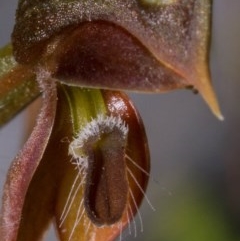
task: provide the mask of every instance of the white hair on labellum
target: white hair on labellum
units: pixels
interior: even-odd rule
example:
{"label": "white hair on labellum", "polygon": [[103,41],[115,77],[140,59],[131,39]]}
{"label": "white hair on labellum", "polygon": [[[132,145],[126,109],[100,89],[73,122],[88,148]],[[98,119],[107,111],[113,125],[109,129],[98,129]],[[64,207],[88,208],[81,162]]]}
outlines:
{"label": "white hair on labellum", "polygon": [[[130,186],[129,189],[130,198],[132,201],[132,206],[129,202],[127,208],[128,232],[128,235],[133,235],[134,238],[136,238],[138,233],[137,226],[137,222],[136,222],[138,219],[140,226],[140,232],[143,232],[143,223],[142,216],[133,192]],[[125,157],[127,161],[126,164],[127,165],[126,169],[129,175],[128,174],[128,179],[132,179],[133,181],[140,191],[145,199],[148,205],[151,209],[152,211],[156,211],[155,207],[153,205],[149,199],[143,188],[141,186],[134,174],[131,170],[128,165],[128,162],[132,164],[141,172],[145,175],[149,177],[150,177],[150,173],[140,166],[137,162],[133,160],[129,154],[125,154]],[[120,235],[117,241],[122,241],[122,231],[119,227],[120,232]],[[134,215],[133,209],[136,209],[136,213]],[[118,226],[121,227],[121,224]],[[127,150],[130,151],[132,150]]]}
{"label": "white hair on labellum", "polygon": [[116,128],[122,133],[122,139],[126,139],[128,132],[128,127],[125,122],[124,122],[120,116],[105,116],[100,114],[85,125],[70,144],[69,149],[69,154],[73,157],[72,162],[74,164],[78,167],[84,167],[84,169],[88,169],[88,157],[86,154],[85,150],[88,145],[89,142],[95,142],[101,139],[101,135],[103,134],[107,134],[111,132]]}
{"label": "white hair on labellum", "polygon": [[[89,160],[88,151],[94,143],[100,141],[104,134],[108,134],[114,131],[118,131],[123,139],[127,139],[128,131],[128,125],[124,122],[120,116],[109,116],[99,115],[93,119],[84,126],[69,145],[69,153],[72,157],[71,162],[76,168],[77,173],[74,181],[66,201],[60,220],[61,221],[60,226],[62,226],[70,211],[75,199],[79,192],[81,187],[86,184],[86,178],[88,170],[89,164]],[[143,223],[140,211],[138,207],[133,192],[129,186],[129,194],[132,201],[133,206],[129,203],[127,207],[127,215],[129,235],[137,236],[137,226],[132,209],[136,209],[136,214],[139,220],[140,224],[140,231],[143,232]],[[155,209],[149,200],[137,179],[129,168],[127,163],[129,162],[133,164],[139,171],[143,173],[147,176],[151,175],[145,170],[127,154],[125,154],[126,161],[126,170],[128,174],[128,178],[131,178],[145,198],[148,204],[152,210],[156,210]],[[86,226],[85,235],[87,235],[87,231],[93,223],[90,219],[86,219],[85,212],[84,202],[82,199],[78,205],[78,208],[73,226],[68,238],[69,241],[71,240],[78,225],[81,221],[84,221],[84,225]],[[115,224],[118,226],[120,233],[119,239],[122,240],[123,224],[121,220]]]}
{"label": "white hair on labellum", "polygon": [[145,192],[142,188],[140,184],[138,182],[136,178],[130,169],[127,167],[127,170],[130,175],[137,186],[143,195],[148,204],[153,211],[157,211],[156,210],[147,196]]}
{"label": "white hair on labellum", "polygon": [[[88,172],[89,164],[89,149],[91,152],[92,145],[97,142],[101,140],[102,136],[117,131],[120,135],[123,140],[127,140],[128,131],[128,127],[124,120],[119,116],[112,116],[114,115],[107,116],[99,114],[96,118],[92,118],[90,122],[86,123],[73,140],[69,145],[69,153],[72,157],[70,162],[76,167],[77,173],[70,190],[60,218],[60,227],[62,226],[68,215],[80,190],[86,183],[86,177]],[[87,231],[91,224],[91,220],[88,220],[88,223],[86,223],[84,212],[85,212],[84,201],[82,200],[79,204],[78,210],[76,215],[76,219],[74,223],[68,239],[70,241],[74,234],[79,223],[83,220],[86,225]],[[120,225],[122,230],[122,223],[121,225]]]}
{"label": "white hair on labellum", "polygon": [[98,118],[93,119],[84,126],[80,131],[77,136],[70,145],[69,152],[74,158],[80,158],[75,150],[83,148],[90,139],[94,137],[95,139],[94,141],[101,139],[101,135],[104,133],[106,134],[111,132],[116,128],[120,131],[122,132],[123,138],[127,138],[126,137],[128,133],[128,127],[125,122],[124,122],[120,116],[105,116],[100,114],[96,117]]}

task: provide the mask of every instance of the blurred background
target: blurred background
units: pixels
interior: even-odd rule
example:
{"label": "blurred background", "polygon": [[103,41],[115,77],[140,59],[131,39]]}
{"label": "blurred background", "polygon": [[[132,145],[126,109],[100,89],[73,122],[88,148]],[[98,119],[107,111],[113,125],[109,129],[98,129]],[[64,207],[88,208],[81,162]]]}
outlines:
{"label": "blurred background", "polygon": [[[150,95],[130,94],[141,114],[146,128],[151,153],[152,165],[151,177],[147,194],[156,210],[154,212],[144,200],[140,211],[143,219],[144,230],[142,234],[140,230],[139,218],[136,217],[138,231],[136,239],[126,231],[123,236],[123,240],[152,241],[240,241],[240,93],[240,1],[232,0],[215,0],[213,6],[213,29],[211,55],[211,63],[212,79],[225,120],[221,122],[214,117],[199,95],[194,95],[189,91],[180,91],[159,95]],[[26,115],[22,113],[0,130],[0,188],[1,192],[10,162],[22,146],[22,142],[25,137],[23,132]],[[0,47],[9,42],[14,20],[14,16],[17,0],[0,0]],[[48,241],[57,240],[51,230],[46,239]]]}

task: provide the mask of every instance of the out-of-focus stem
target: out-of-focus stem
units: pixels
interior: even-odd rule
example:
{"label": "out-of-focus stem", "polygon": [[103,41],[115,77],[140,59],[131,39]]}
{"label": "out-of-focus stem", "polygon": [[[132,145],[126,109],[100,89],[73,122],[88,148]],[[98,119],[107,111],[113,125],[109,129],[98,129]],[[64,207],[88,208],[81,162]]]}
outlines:
{"label": "out-of-focus stem", "polygon": [[35,80],[35,74],[28,67],[19,65],[14,61],[12,54],[12,49],[10,44],[0,50],[0,127],[12,118],[23,108],[28,104],[41,93],[40,92],[37,82]]}

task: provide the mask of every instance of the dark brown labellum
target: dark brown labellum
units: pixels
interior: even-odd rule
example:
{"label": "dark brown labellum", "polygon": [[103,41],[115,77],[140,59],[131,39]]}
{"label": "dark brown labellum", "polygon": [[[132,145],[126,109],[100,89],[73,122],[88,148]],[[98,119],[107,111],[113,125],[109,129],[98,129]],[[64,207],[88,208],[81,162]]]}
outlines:
{"label": "dark brown labellum", "polygon": [[128,184],[126,174],[125,151],[120,135],[114,131],[101,139],[92,152],[89,162],[89,166],[87,175],[85,191],[85,206],[88,216],[95,224],[100,225],[106,224],[109,225],[115,223],[120,220],[127,204],[128,190]]}
{"label": "dark brown labellum", "polygon": [[80,166],[85,166],[85,180],[84,203],[87,214],[91,221],[95,224],[100,226],[113,224],[120,220],[124,212],[127,205],[128,195],[128,189],[127,172],[125,158],[128,128],[120,117],[106,116],[101,115],[87,124],[80,132],[75,140],[71,143],[71,150],[74,157],[79,159]]}

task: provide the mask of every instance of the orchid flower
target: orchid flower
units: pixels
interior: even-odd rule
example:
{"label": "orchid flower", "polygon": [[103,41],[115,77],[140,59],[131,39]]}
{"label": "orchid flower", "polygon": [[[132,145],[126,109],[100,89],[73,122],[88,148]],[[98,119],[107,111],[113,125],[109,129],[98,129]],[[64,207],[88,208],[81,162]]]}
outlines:
{"label": "orchid flower", "polygon": [[50,222],[54,221],[60,240],[65,241],[86,240],[107,241],[114,240],[130,222],[138,210],[146,191],[150,168],[148,144],[142,120],[133,104],[123,91],[131,91],[157,93],[188,88],[200,93],[215,115],[222,120],[222,116],[211,84],[208,63],[208,57],[210,30],[211,0],[129,0],[125,1],[69,0],[28,1],[19,0],[11,43],[0,50],[0,124],[3,125],[28,104],[41,94],[42,104],[34,129],[23,148],[13,161],[8,174],[4,190],[0,222],[0,236],[2,241],[34,241],[43,240],[43,235]]}

